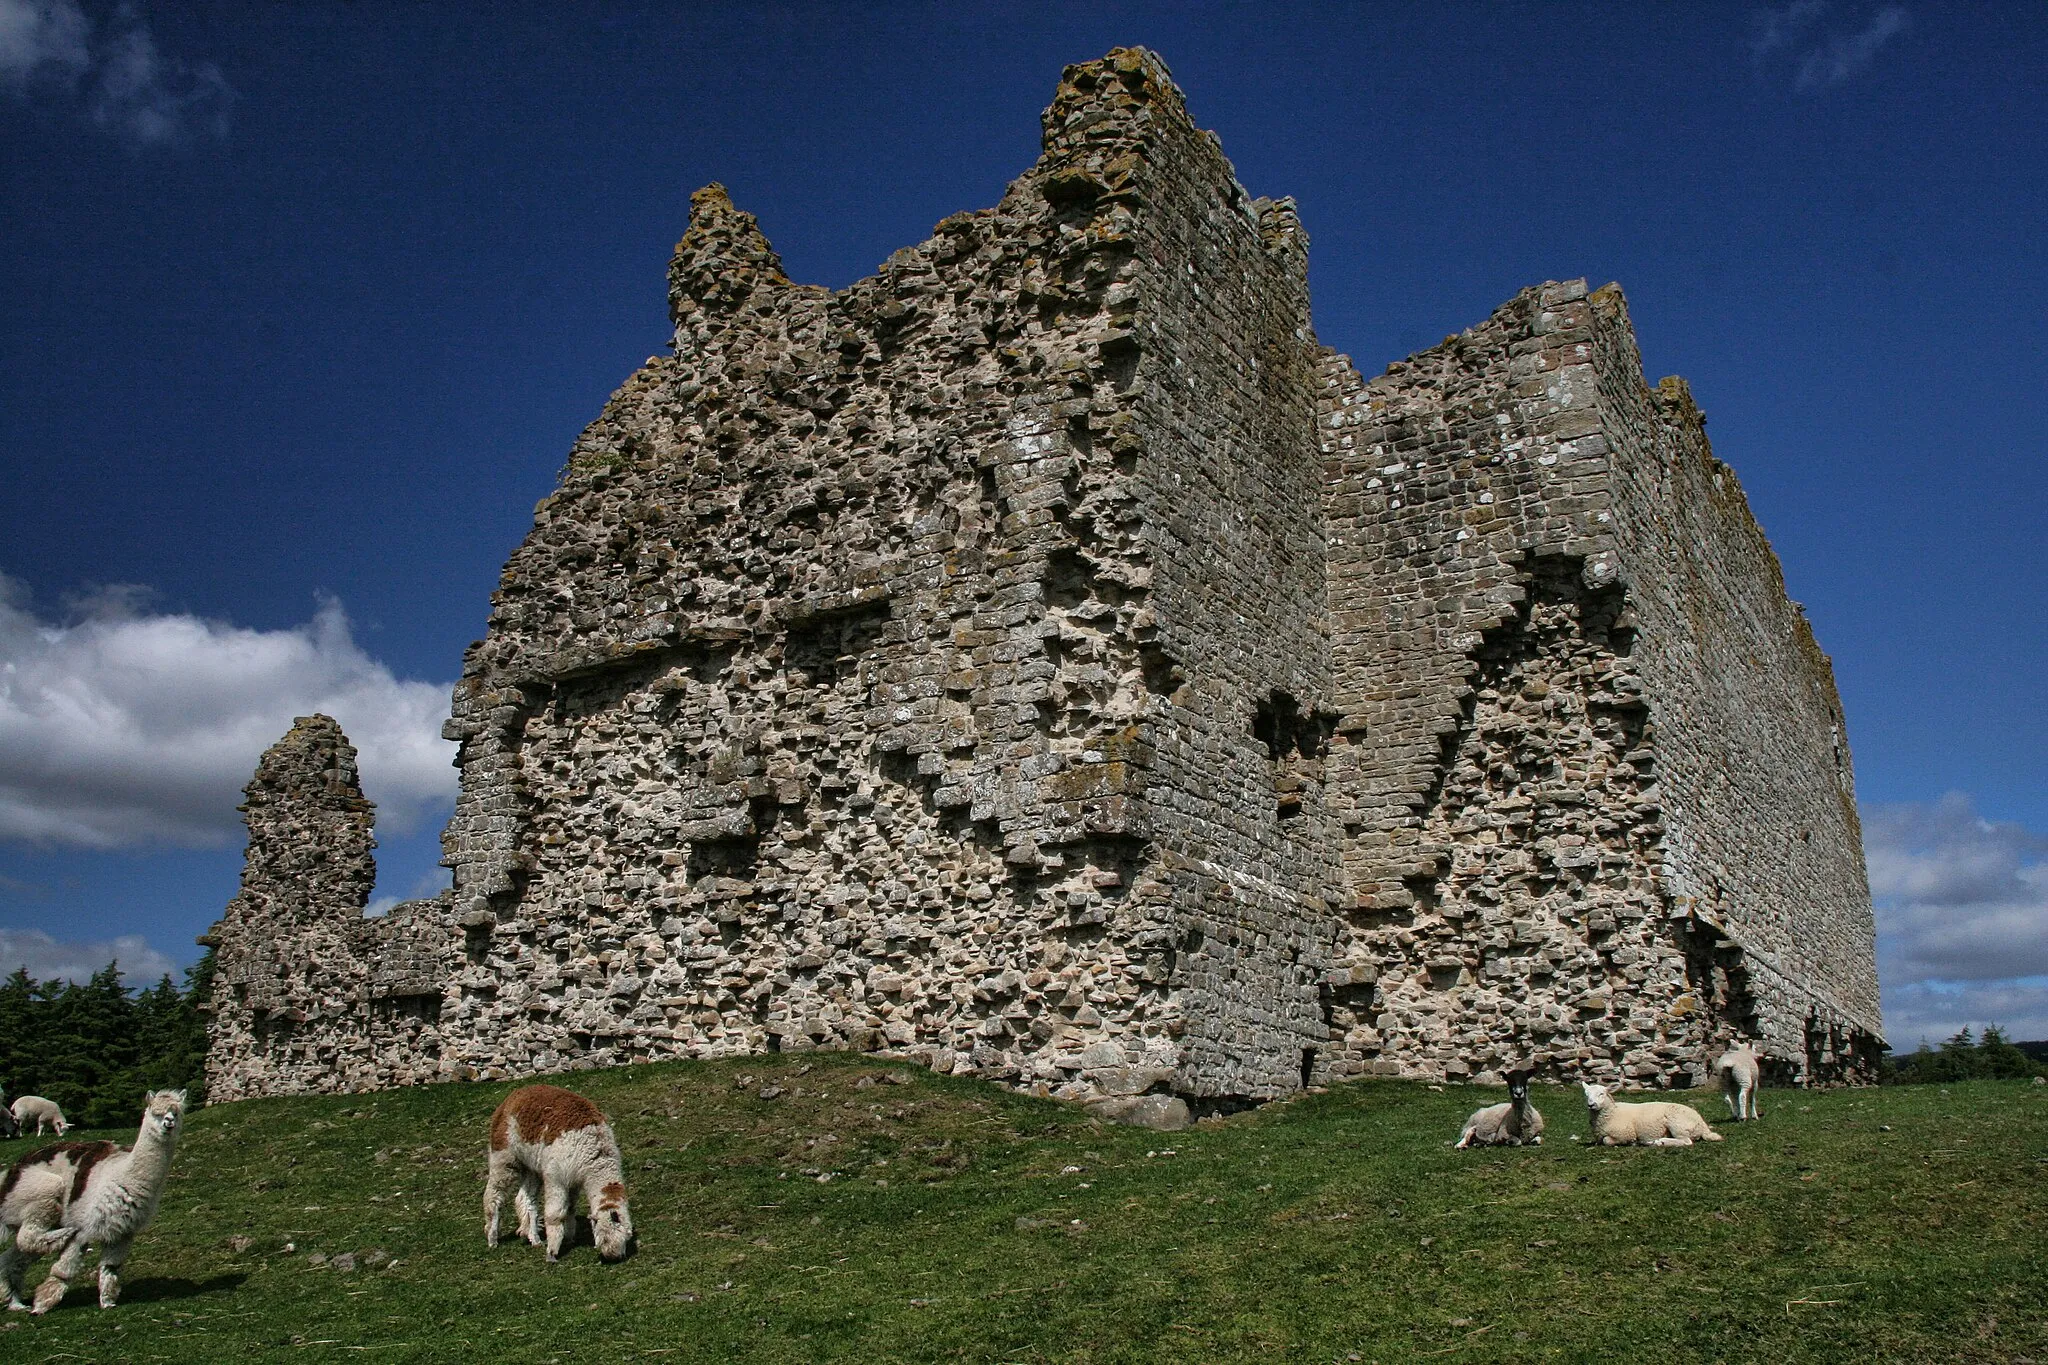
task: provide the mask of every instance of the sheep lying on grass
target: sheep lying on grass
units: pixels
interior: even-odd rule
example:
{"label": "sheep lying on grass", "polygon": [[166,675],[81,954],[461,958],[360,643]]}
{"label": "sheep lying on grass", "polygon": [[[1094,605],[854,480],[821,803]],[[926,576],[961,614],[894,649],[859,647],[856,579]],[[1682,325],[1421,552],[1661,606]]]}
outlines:
{"label": "sheep lying on grass", "polygon": [[21,1095],[13,1102],[10,1112],[17,1133],[24,1133],[31,1122],[35,1124],[36,1136],[43,1135],[46,1125],[53,1128],[57,1136],[62,1137],[72,1126],[55,1103],[43,1097],[34,1095]]}
{"label": "sheep lying on grass", "polygon": [[1756,1093],[1760,1086],[1760,1060],[1752,1045],[1746,1043],[1725,1053],[1714,1063],[1732,1118],[1738,1121],[1759,1119],[1760,1115],[1756,1100]]}
{"label": "sheep lying on grass", "polygon": [[1467,1121],[1456,1145],[1458,1149],[1487,1145],[1541,1145],[1544,1128],[1543,1117],[1528,1100],[1528,1088],[1534,1072],[1526,1069],[1507,1072],[1506,1079],[1511,1101],[1479,1109]]}
{"label": "sheep lying on grass", "polygon": [[20,1298],[19,1274],[23,1260],[62,1251],[34,1295],[33,1312],[43,1314],[60,1302],[91,1244],[99,1246],[99,1301],[103,1310],[114,1307],[119,1293],[119,1270],[134,1239],[154,1216],[177,1144],[185,1100],[184,1091],[151,1092],[134,1147],[125,1149],[106,1141],[59,1143],[28,1153],[0,1183],[0,1278],[14,1311],[29,1307]]}
{"label": "sheep lying on grass", "polygon": [[506,1193],[517,1183],[518,1232],[532,1244],[541,1245],[544,1222],[547,1260],[556,1261],[563,1249],[579,1189],[587,1201],[594,1240],[600,1255],[609,1262],[624,1258],[634,1238],[617,1143],[606,1119],[588,1099],[560,1087],[542,1084],[515,1089],[497,1108],[491,1122],[485,1209],[487,1246],[498,1245],[501,1206]]}
{"label": "sheep lying on grass", "polygon": [[1581,1083],[1588,1104],[1593,1140],[1599,1145],[1620,1145],[1687,1146],[1696,1140],[1717,1141],[1723,1140],[1696,1111],[1685,1105],[1666,1102],[1616,1104],[1607,1087],[1590,1083]]}

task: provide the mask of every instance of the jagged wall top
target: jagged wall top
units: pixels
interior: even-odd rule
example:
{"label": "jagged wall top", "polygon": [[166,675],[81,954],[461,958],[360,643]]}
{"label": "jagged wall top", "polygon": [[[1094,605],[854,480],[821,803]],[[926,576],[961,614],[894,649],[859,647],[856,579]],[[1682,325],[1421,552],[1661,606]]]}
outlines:
{"label": "jagged wall top", "polygon": [[[299,917],[358,916],[374,884],[374,806],[361,792],[355,749],[334,719],[319,713],[295,719],[291,729],[262,755],[241,807],[251,834],[239,902],[256,899],[269,914]],[[318,896],[303,894],[308,885],[319,888]]]}

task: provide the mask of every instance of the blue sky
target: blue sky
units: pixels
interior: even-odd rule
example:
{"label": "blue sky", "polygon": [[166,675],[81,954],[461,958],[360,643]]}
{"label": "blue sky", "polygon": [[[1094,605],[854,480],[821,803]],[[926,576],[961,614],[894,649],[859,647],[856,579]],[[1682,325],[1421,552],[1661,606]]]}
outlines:
{"label": "blue sky", "polygon": [[2048,1038],[2048,592],[2043,538],[2048,312],[2048,9],[1813,1],[1750,7],[1221,5],[509,6],[135,4],[0,0],[0,797],[0,955],[54,973],[115,954],[140,973],[187,962],[239,876],[238,786],[292,714],[323,705],[349,727],[384,817],[380,893],[399,897],[437,884],[435,837],[453,782],[434,726],[499,571],[585,421],[666,335],[663,270],[693,189],[716,178],[759,218],[796,279],[843,287],[952,212],[991,204],[1037,154],[1037,118],[1063,65],[1132,42],[1160,51],[1254,193],[1296,196],[1310,235],[1317,332],[1369,372],[1476,321],[1527,283],[1583,276],[1627,289],[1651,376],[1685,374],[1839,670],[1880,896],[1888,1018],[1898,1046],[1991,1018]]}

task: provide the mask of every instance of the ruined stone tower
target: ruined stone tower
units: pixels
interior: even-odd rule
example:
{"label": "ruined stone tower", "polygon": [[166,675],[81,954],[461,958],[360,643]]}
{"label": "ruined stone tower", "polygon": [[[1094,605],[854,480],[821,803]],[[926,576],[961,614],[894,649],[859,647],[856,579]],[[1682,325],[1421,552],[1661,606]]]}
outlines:
{"label": "ruined stone tower", "polygon": [[[1291,202],[1250,199],[1155,57],[1124,49],[1067,71],[1045,120],[1044,154],[993,209],[956,216],[843,292],[791,284],[757,225],[715,186],[699,191],[668,276],[675,345],[629,379],[586,433],[506,571],[452,702],[463,788],[444,840],[453,890],[366,921],[368,825],[345,739],[316,717],[271,750],[250,789],[250,872],[220,927],[212,1086],[222,1096],[532,1072],[660,1057],[819,1047],[878,1049],[1071,1097],[1161,1091],[1228,1103],[1367,1072],[1463,1076],[1533,1058],[1556,1074],[1674,1081],[1740,1034],[1801,1075],[1848,1075],[1871,1062],[1878,1028],[1873,934],[1842,721],[1830,671],[1681,382],[1645,385],[1619,291],[1547,284],[1369,384],[1311,333],[1304,236]],[[290,811],[327,812],[345,787],[352,832],[322,863],[291,862]]]}

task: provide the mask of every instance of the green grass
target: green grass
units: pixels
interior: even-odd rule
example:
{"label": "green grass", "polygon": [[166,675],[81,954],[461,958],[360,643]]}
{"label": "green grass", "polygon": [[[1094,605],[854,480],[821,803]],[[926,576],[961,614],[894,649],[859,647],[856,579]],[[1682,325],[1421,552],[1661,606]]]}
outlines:
{"label": "green grass", "polygon": [[[1727,1141],[1680,1150],[1587,1148],[1577,1092],[1538,1090],[1551,1138],[1542,1148],[1457,1152],[1448,1147],[1466,1113],[1498,1092],[1391,1082],[1356,1084],[1171,1135],[1100,1125],[1067,1107],[860,1056],[815,1054],[625,1068],[572,1079],[612,1115],[627,1156],[640,1253],[607,1267],[584,1241],[555,1267],[522,1243],[483,1247],[480,1206],[485,1121],[506,1085],[448,1085],[368,1096],[244,1102],[194,1114],[157,1222],[136,1243],[120,1308],[100,1313],[86,1277],[48,1318],[0,1314],[0,1361],[106,1360],[647,1361],[1441,1361],[1602,1360],[2048,1362],[2048,1088],[1996,1082],[1815,1093],[1765,1091],[1762,1123],[1720,1126]],[[1718,1096],[1687,1097],[1718,1119]],[[0,1144],[9,1161],[36,1143]]]}

